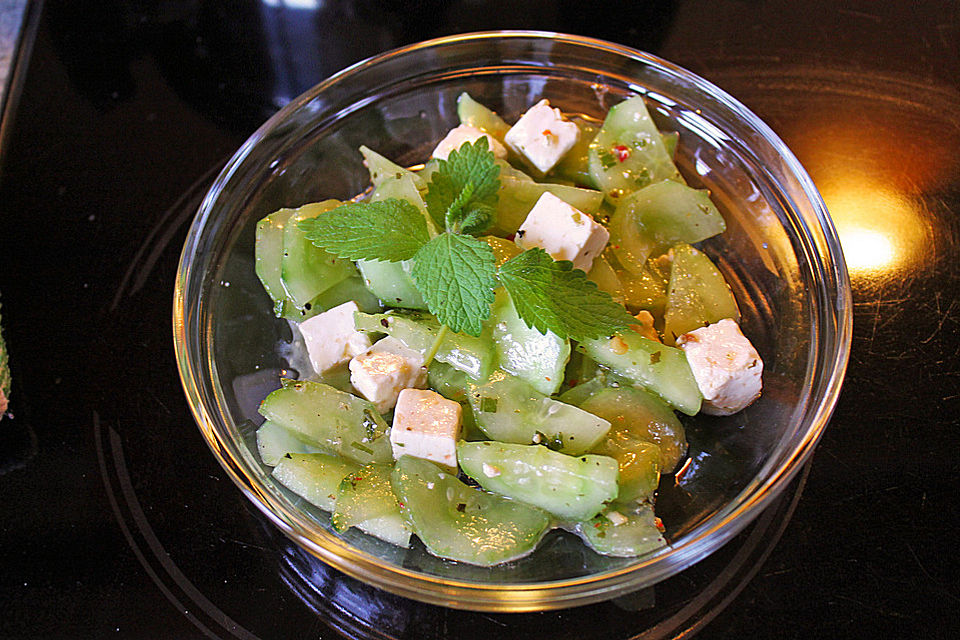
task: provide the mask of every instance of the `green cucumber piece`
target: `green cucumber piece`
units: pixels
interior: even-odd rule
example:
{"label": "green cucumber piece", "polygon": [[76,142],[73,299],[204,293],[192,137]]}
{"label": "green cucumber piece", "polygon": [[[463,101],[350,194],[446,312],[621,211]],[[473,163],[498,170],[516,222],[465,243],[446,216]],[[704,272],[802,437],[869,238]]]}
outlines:
{"label": "green cucumber piece", "polygon": [[584,410],[551,398],[537,391],[527,383],[516,377],[498,374],[485,384],[474,387],[469,395],[470,405],[478,426],[493,440],[518,444],[544,444],[565,454],[578,455],[588,451],[600,441],[610,428],[609,422]]}
{"label": "green cucumber piece", "polygon": [[674,181],[663,181],[643,188],[623,198],[609,222],[610,245],[623,267],[640,276],[648,257],[663,252],[681,242],[696,243],[725,231],[725,221],[705,190],[698,190]]}
{"label": "green cucumber piece", "polygon": [[489,320],[498,365],[505,371],[525,381],[542,394],[549,395],[556,393],[563,381],[565,368],[571,353],[570,342],[549,331],[545,334],[525,323],[520,317],[506,290],[498,289]]}
{"label": "green cucumber piece", "polygon": [[397,463],[392,476],[392,486],[401,504],[401,515],[431,553],[439,557],[481,566],[492,566],[520,558],[532,552],[550,525],[550,519],[543,511],[516,501],[466,485],[430,461],[403,455]]}
{"label": "green cucumber piece", "polygon": [[600,290],[609,293],[614,300],[619,304],[624,304],[624,293],[620,278],[613,268],[603,255],[600,255],[595,258],[591,269],[587,274],[588,279],[596,283]]}
{"label": "green cucumber piece", "polygon": [[281,262],[281,279],[288,298],[298,307],[303,307],[321,293],[355,273],[355,268],[350,260],[339,258],[313,245],[306,237],[306,233],[299,228],[298,222],[317,216],[338,206],[341,202],[334,200],[328,200],[323,202],[307,204],[293,211],[284,226]]}
{"label": "green cucumber piece", "polygon": [[361,146],[359,149],[364,159],[364,164],[368,169],[372,183],[376,189],[389,178],[398,180],[408,176],[417,190],[423,192],[428,187],[422,176],[399,165],[365,146]]}
{"label": "green cucumber piece", "polygon": [[337,457],[321,453],[307,454],[292,453],[289,457],[281,459],[271,473],[272,477],[296,494],[325,511],[332,512],[335,507],[336,497],[341,481],[346,475],[355,471],[361,466],[357,463]]}
{"label": "green cucumber piece", "polygon": [[414,309],[426,310],[427,306],[422,296],[416,287],[411,274],[413,264],[412,260],[400,262],[390,262],[371,260],[358,260],[357,264],[366,288],[387,306]]}
{"label": "green cucumber piece", "polygon": [[616,499],[618,492],[618,464],[610,457],[596,455],[572,456],[557,452],[541,445],[524,445],[485,441],[468,443],[462,441],[458,446],[458,459],[462,470],[485,489],[526,503],[544,510],[563,520],[574,521],[587,520],[599,513],[605,504]]}
{"label": "green cucumber piece", "polygon": [[624,269],[617,272],[623,286],[625,303],[632,311],[647,310],[657,318],[662,320],[667,298],[667,287],[669,282],[672,257],[672,252],[657,257],[648,259],[640,273],[636,274]]}
{"label": "green cucumber piece", "polygon": [[673,159],[675,158],[679,142],[679,132],[673,131],[668,132],[661,132],[660,136],[663,142],[667,154]]}
{"label": "green cucumber piece", "polygon": [[464,372],[456,369],[448,364],[435,360],[428,366],[428,387],[448,399],[463,403],[468,401],[470,391],[477,385],[477,381]]}
{"label": "green cucumber piece", "polygon": [[409,546],[411,531],[401,517],[399,505],[391,487],[392,465],[373,464],[364,466],[346,475],[340,483],[332,518],[333,527],[340,533],[354,526],[371,535],[405,548]]}
{"label": "green cucumber piece", "polygon": [[558,184],[537,182],[523,172],[512,167],[504,161],[497,161],[501,168],[500,177],[500,188],[498,192],[497,215],[495,227],[503,235],[515,234],[530,211],[544,192],[548,191],[577,209],[592,216],[598,212],[604,196],[599,191]]}
{"label": "green cucumber piece", "polygon": [[495,261],[497,268],[503,265],[507,260],[520,254],[522,251],[514,242],[495,236],[483,236],[480,239],[488,243],[493,250]]}
{"label": "green cucumber piece", "polygon": [[600,127],[581,118],[574,117],[570,120],[575,123],[581,132],[576,144],[567,152],[556,166],[549,172],[547,176],[556,176],[557,178],[569,180],[576,184],[583,185],[593,188],[597,188],[590,171],[589,154],[589,148]]}
{"label": "green cucumber piece", "polygon": [[[639,501],[651,499],[659,484],[661,459],[661,451],[659,446],[624,428],[612,428],[602,442],[593,449],[593,453],[608,456],[617,460],[619,469],[619,487],[618,502]],[[673,446],[672,441],[668,446]]]}
{"label": "green cucumber piece", "polygon": [[704,253],[686,244],[679,244],[672,249],[673,260],[665,310],[664,339],[667,344],[674,344],[677,337],[687,332],[727,318],[739,322],[740,316],[738,306],[729,286],[720,271]]}
{"label": "green cucumber piece", "polygon": [[472,126],[489,134],[502,143],[510,127],[498,114],[476,101],[468,93],[462,92],[457,99],[457,113],[461,123]]}
{"label": "green cucumber piece", "polygon": [[[441,325],[432,315],[424,313],[407,313],[368,314],[358,313],[354,315],[356,328],[361,331],[385,333],[398,339],[408,347],[425,356],[432,351],[441,330]],[[476,379],[485,379],[493,368],[495,358],[488,331],[483,335],[476,337],[461,333],[447,332],[436,351],[434,358],[440,362],[444,362]]]}
{"label": "green cucumber piece", "polygon": [[287,454],[296,453],[323,453],[322,449],[314,444],[306,442],[294,432],[274,422],[268,420],[263,423],[256,433],[258,450],[262,462],[269,466],[276,466]]}
{"label": "green cucumber piece", "polygon": [[329,451],[364,464],[374,462],[389,462],[392,458],[392,450],[387,434],[388,426],[372,403],[328,385],[309,381],[298,381],[283,379],[281,388],[270,393],[261,404],[259,411],[265,418],[301,435],[308,441]]}
{"label": "green cucumber piece", "polygon": [[666,542],[659,528],[652,507],[648,505],[642,505],[633,512],[623,514],[628,520],[616,526],[606,515],[600,515],[587,522],[579,523],[575,530],[592,550],[602,555],[621,557],[632,557],[645,554],[665,546]]}
{"label": "green cucumber piece", "polygon": [[[651,393],[633,387],[603,388],[582,402],[580,408],[609,421],[611,427],[604,442],[592,450],[612,455],[619,451],[624,453],[616,456],[618,460],[632,451],[631,455],[641,456],[637,444],[621,434],[629,434],[640,440],[656,444],[659,449],[659,466],[666,473],[671,473],[686,455],[687,447],[684,428],[675,414],[665,403]],[[643,457],[649,457],[649,451]]]}
{"label": "green cucumber piece", "polygon": [[653,392],[674,408],[688,415],[695,415],[700,409],[702,397],[683,351],[646,338],[630,330],[612,337],[582,341],[577,348],[600,364],[607,367],[633,384]]}
{"label": "green cucumber piece", "polygon": [[384,179],[374,190],[370,197],[370,202],[378,202],[392,198],[406,201],[414,205],[424,217],[428,228],[428,232],[431,237],[437,235],[436,226],[427,209],[417,184],[423,184],[423,178],[417,174],[407,172],[398,178],[391,176]]}
{"label": "green cucumber piece", "polygon": [[641,96],[636,96],[620,103],[610,109],[600,130],[591,143],[589,149],[589,167],[593,181],[604,193],[607,200],[614,206],[636,190],[664,180],[684,182],[672,160]]}
{"label": "green cucumber piece", "polygon": [[281,209],[270,214],[259,221],[257,225],[255,239],[255,271],[268,295],[274,303],[274,312],[277,317],[281,317],[287,305],[287,295],[281,279],[281,260],[283,252],[283,240],[285,226],[294,210],[290,209]]}
{"label": "green cucumber piece", "polygon": [[349,301],[355,301],[361,311],[372,313],[380,312],[383,308],[377,296],[366,287],[362,277],[359,273],[355,273],[318,295],[305,310],[306,315],[301,319],[306,319],[321,312],[326,311]]}

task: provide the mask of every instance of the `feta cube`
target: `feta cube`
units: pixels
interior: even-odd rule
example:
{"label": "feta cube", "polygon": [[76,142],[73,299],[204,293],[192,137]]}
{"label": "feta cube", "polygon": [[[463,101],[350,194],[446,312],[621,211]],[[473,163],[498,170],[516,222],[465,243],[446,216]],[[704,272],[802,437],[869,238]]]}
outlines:
{"label": "feta cube", "polygon": [[517,232],[516,241],[521,248],[541,247],[556,260],[571,260],[576,268],[587,271],[591,269],[594,258],[599,255],[609,240],[609,232],[589,215],[578,210],[550,192],[544,192],[529,213]]}
{"label": "feta cube", "polygon": [[742,333],[737,323],[731,319],[725,319],[715,323],[686,333],[677,338],[677,345],[685,351],[687,359],[704,399],[702,410],[706,413],[714,415],[729,415],[741,410],[753,402],[761,394],[763,364],[758,353],[750,342]]}
{"label": "feta cube", "polygon": [[462,409],[459,403],[447,399],[432,390],[405,389],[401,392],[397,403],[390,435],[394,458],[399,459],[402,454],[427,459],[454,470],[458,467],[456,450],[461,428]]}
{"label": "feta cube", "polygon": [[299,324],[299,330],[303,337],[311,364],[316,373],[321,374],[333,367],[346,361],[370,348],[371,342],[367,334],[356,330],[354,322],[354,313],[360,310],[355,302],[349,301],[306,320]]}
{"label": "feta cube", "polygon": [[506,145],[525,158],[543,174],[549,172],[579,140],[580,131],[576,124],[565,119],[559,109],[551,108],[548,100],[543,99],[528,110],[506,134],[504,140]]}
{"label": "feta cube", "polygon": [[380,340],[365,352],[354,357],[349,365],[351,383],[362,396],[376,405],[377,410],[382,413],[390,410],[396,405],[399,394],[406,388],[426,386],[427,374],[421,354],[407,347],[395,337],[387,337]]}
{"label": "feta cube", "polygon": [[473,142],[482,137],[487,137],[488,146],[496,158],[505,159],[507,155],[507,150],[500,142],[485,132],[471,125],[461,124],[449,132],[433,151],[432,157],[446,160],[452,150],[458,149],[466,142]]}

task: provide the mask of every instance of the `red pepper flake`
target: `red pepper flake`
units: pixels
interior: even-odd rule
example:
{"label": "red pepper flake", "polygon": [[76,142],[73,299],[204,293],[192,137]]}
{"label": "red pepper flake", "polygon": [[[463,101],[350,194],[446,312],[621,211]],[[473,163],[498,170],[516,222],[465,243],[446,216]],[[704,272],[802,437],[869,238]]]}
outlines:
{"label": "red pepper flake", "polygon": [[630,152],[629,148],[623,145],[617,145],[612,148],[619,162],[624,162],[630,156]]}

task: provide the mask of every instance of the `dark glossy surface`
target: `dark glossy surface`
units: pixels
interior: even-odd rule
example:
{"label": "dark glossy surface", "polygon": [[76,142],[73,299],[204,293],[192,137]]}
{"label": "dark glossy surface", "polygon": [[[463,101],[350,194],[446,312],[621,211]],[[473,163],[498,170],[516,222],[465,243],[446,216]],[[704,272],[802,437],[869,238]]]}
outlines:
{"label": "dark glossy surface", "polygon": [[[960,536],[953,525],[960,489],[960,10],[955,2],[897,3],[655,2],[619,7],[568,2],[403,2],[329,2],[314,10],[273,8],[279,2],[105,2],[95,9],[64,1],[31,6],[33,45],[22,48],[0,138],[0,291],[14,377],[13,418],[0,423],[0,637],[208,637],[591,638],[669,637],[701,629],[703,637],[955,637],[960,631]],[[812,175],[834,216],[847,252],[854,286],[855,335],[846,384],[832,423],[805,474],[747,531],[708,560],[633,599],[562,612],[504,616],[446,611],[372,591],[311,561],[279,536],[222,474],[188,414],[173,360],[169,322],[173,279],[186,226],[215,171],[256,126],[283,103],[342,66],[393,46],[455,32],[507,27],[549,29],[595,36],[651,51],[699,73],[741,99],[783,137]]]}

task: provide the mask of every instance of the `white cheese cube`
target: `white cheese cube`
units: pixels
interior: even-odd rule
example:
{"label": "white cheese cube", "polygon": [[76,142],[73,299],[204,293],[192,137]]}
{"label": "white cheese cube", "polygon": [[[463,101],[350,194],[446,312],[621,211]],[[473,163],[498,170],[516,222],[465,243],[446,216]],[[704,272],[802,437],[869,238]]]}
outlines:
{"label": "white cheese cube", "polygon": [[367,334],[356,330],[354,322],[354,313],[360,310],[355,302],[349,301],[299,323],[299,329],[303,337],[311,364],[316,373],[321,374],[333,367],[346,361],[370,348],[371,342]]}
{"label": "white cheese cube", "polygon": [[763,364],[759,354],[750,342],[742,333],[737,323],[731,319],[726,319],[681,335],[677,339],[677,345],[685,351],[687,359],[704,399],[702,410],[706,413],[716,415],[729,415],[741,410],[753,402],[761,394]]}
{"label": "white cheese cube", "polygon": [[427,459],[454,470],[458,467],[456,450],[461,428],[462,409],[459,403],[447,399],[432,390],[405,389],[401,392],[397,403],[390,435],[394,458],[398,459],[403,455],[407,455]]}
{"label": "white cheese cube", "polygon": [[349,365],[351,383],[358,392],[369,401],[373,402],[381,413],[388,411],[396,405],[398,397],[402,390],[411,387],[421,387],[426,385],[427,373],[421,354],[407,347],[396,338],[387,337],[380,340],[365,352],[354,357]]}
{"label": "white cheese cube", "polygon": [[483,136],[487,138],[488,146],[496,158],[505,159],[507,155],[507,150],[500,142],[485,132],[471,125],[461,124],[449,132],[433,151],[432,157],[446,160],[452,150],[458,149],[466,142],[472,143]]}
{"label": "white cheese cube", "polygon": [[549,172],[578,141],[581,132],[576,124],[565,119],[559,109],[551,108],[548,100],[543,99],[528,110],[506,134],[504,140],[506,145],[525,158],[542,173]]}
{"label": "white cheese cube", "polygon": [[540,247],[557,260],[569,260],[573,262],[574,267],[588,272],[591,268],[594,258],[599,255],[609,240],[609,232],[588,214],[582,212],[551,193],[544,192],[529,213],[517,232],[516,243],[522,248]]}

